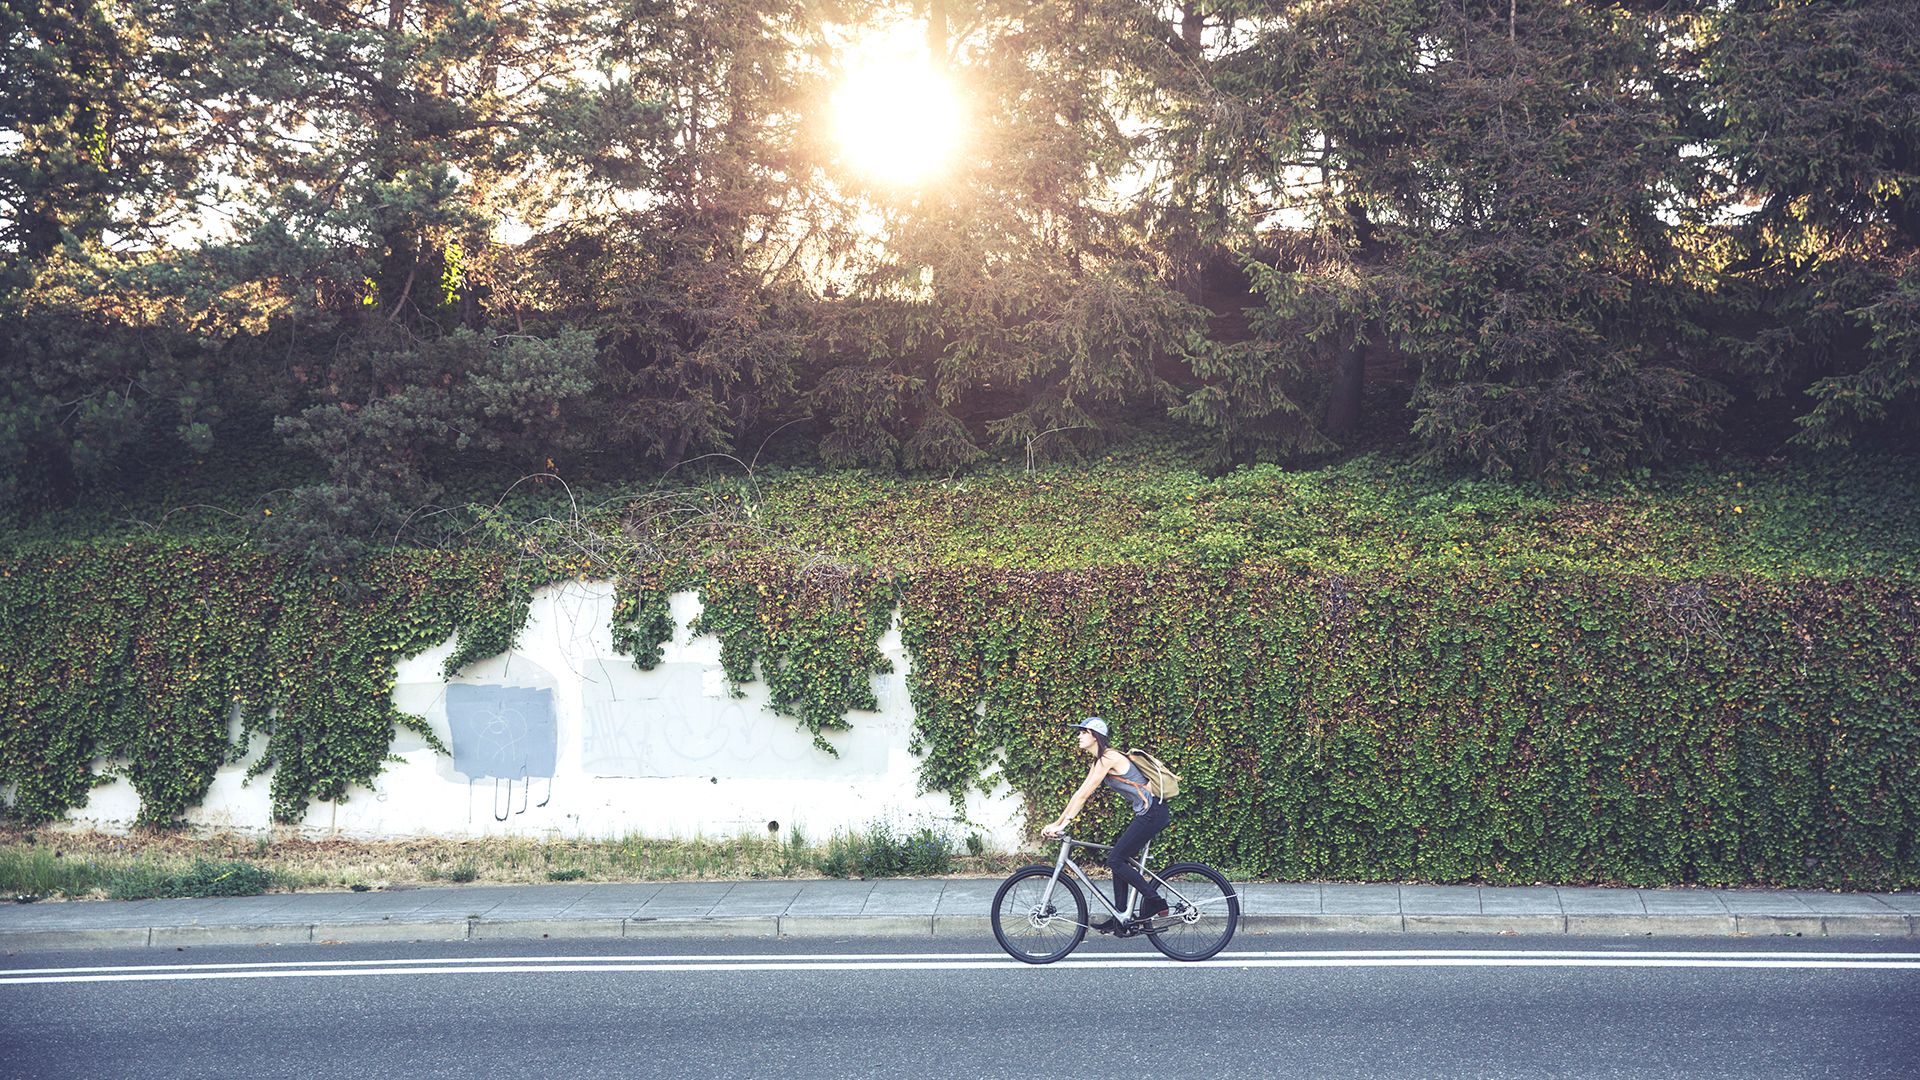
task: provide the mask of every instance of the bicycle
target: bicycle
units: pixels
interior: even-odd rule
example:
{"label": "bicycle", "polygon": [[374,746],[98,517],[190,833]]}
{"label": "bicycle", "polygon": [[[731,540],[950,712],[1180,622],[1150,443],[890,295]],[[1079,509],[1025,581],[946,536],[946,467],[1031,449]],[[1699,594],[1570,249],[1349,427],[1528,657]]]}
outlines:
{"label": "bicycle", "polygon": [[1047,964],[1067,956],[1083,940],[1088,929],[1088,910],[1083,884],[1125,928],[1115,936],[1145,935],[1162,954],[1183,961],[1208,960],[1231,941],[1240,915],[1239,897],[1230,882],[1214,868],[1198,862],[1177,862],[1158,872],[1146,868],[1147,848],[1141,850],[1137,868],[1169,905],[1169,912],[1133,929],[1132,921],[1141,899],[1137,889],[1123,915],[1070,855],[1073,846],[1108,852],[1113,847],[1062,835],[1059,854],[1051,866],[1040,864],[1019,868],[1001,884],[994,898],[990,921],[997,941],[1014,958],[1032,964]]}

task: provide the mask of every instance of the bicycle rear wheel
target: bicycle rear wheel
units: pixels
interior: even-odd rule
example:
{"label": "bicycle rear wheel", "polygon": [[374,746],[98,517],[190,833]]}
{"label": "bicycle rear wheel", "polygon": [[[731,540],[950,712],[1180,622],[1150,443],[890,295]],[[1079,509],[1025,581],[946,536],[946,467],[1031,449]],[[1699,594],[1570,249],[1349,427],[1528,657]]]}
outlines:
{"label": "bicycle rear wheel", "polygon": [[1197,961],[1212,957],[1229,943],[1236,930],[1240,912],[1239,896],[1226,878],[1211,867],[1197,863],[1179,863],[1169,866],[1160,876],[1165,883],[1160,892],[1170,906],[1169,914],[1153,919],[1146,932],[1152,944],[1166,956],[1185,961]]}
{"label": "bicycle rear wheel", "polygon": [[994,898],[991,919],[994,934],[1001,947],[1018,960],[1034,964],[1050,963],[1069,954],[1085,936],[1088,913],[1086,901],[1076,883],[1064,876],[1054,882],[1050,899],[1042,903],[1055,869],[1051,866],[1030,866],[1016,871],[1001,884]]}

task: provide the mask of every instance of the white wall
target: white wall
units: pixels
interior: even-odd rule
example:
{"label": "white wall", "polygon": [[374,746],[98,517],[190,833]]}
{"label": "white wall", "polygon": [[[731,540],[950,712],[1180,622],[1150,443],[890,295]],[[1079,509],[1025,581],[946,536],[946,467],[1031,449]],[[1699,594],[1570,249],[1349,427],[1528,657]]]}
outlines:
{"label": "white wall", "polygon": [[[959,838],[977,831],[996,849],[1017,848],[1024,830],[1024,811],[1006,786],[968,796],[963,824],[945,794],[917,795],[918,760],[907,751],[913,715],[904,677],[909,663],[896,625],[879,643],[895,670],[874,680],[879,711],[849,713],[851,730],[826,734],[840,754],[837,759],[813,747],[811,733],[767,708],[764,683],[745,684],[743,698],[732,697],[720,666],[718,639],[691,636],[688,627],[701,608],[695,593],[670,598],[677,629],[658,667],[643,673],[611,648],[612,584],[607,582],[572,582],[539,591],[516,650],[471,666],[450,683],[438,674],[453,641],[399,664],[394,699],[400,709],[426,718],[445,745],[456,749],[446,707],[449,684],[543,689],[551,693],[554,761],[552,777],[471,779],[410,731],[398,734],[392,749],[403,761],[389,764],[371,790],[354,789],[343,802],[314,804],[302,823],[303,833],[366,838],[418,836],[723,837],[801,827],[812,841],[884,820],[909,829],[929,824]],[[258,738],[249,760],[223,767],[203,803],[188,814],[190,824],[259,832],[269,828],[268,774],[243,784],[244,772],[265,746]],[[138,815],[138,798],[125,780],[100,788],[68,819],[70,826],[122,830]]]}

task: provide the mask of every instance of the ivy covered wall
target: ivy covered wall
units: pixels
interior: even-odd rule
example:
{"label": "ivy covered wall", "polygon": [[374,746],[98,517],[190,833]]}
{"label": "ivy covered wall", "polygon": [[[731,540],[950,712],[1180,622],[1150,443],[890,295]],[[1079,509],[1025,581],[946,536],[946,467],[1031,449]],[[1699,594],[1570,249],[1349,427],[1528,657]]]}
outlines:
{"label": "ivy covered wall", "polygon": [[[662,615],[667,588],[697,587],[730,679],[767,679],[772,707],[815,733],[859,722],[883,663],[874,645],[897,610],[903,625],[925,787],[956,794],[1001,779],[1050,815],[1082,770],[1059,723],[1091,711],[1110,718],[1122,743],[1154,746],[1187,778],[1169,839],[1176,851],[1249,873],[1289,878],[1894,886],[1920,884],[1920,602],[1912,585],[1871,578],[1666,577],[1483,566],[1332,574],[1278,564],[1037,570],[952,567],[883,574],[766,558],[623,575],[614,638],[644,668],[672,626]],[[81,805],[105,762],[122,762],[152,825],[176,821],[239,750],[228,738],[237,709],[244,738],[265,738],[276,818],[292,821],[311,800],[345,799],[379,772],[397,728],[425,729],[391,705],[394,660],[461,634],[451,669],[509,646],[536,582],[587,569],[457,553],[397,552],[366,563],[351,586],[235,548],[155,541],[52,545],[0,557],[0,784],[12,819],[47,821]]]}

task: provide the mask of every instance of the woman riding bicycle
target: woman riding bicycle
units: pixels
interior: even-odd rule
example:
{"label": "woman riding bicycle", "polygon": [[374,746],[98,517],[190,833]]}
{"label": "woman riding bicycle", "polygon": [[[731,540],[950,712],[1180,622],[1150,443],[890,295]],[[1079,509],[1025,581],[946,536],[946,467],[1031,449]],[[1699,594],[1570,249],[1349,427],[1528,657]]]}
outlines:
{"label": "woman riding bicycle", "polygon": [[[1087,775],[1058,819],[1041,828],[1043,836],[1056,837],[1063,833],[1067,824],[1078,815],[1088,798],[1103,784],[1123,794],[1133,811],[1132,819],[1115,840],[1107,861],[1113,876],[1116,911],[1125,912],[1130,888],[1140,891],[1144,900],[1134,926],[1166,913],[1169,908],[1137,870],[1133,862],[1147,845],[1170,822],[1167,803],[1150,792],[1147,778],[1128,756],[1109,747],[1109,727],[1098,716],[1068,725],[1079,730],[1078,747],[1094,758]],[[1127,928],[1112,917],[1093,924],[1091,928],[1102,933],[1113,933]]]}

